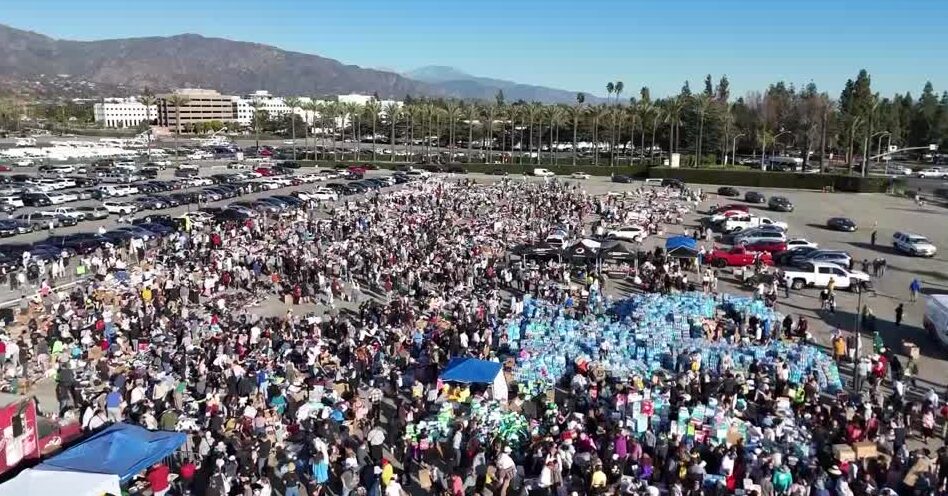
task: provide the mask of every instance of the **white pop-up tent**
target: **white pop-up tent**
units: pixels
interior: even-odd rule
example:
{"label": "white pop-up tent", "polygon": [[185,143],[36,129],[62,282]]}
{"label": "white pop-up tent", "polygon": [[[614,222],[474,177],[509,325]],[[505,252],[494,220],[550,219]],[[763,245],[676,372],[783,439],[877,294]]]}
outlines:
{"label": "white pop-up tent", "polygon": [[122,495],[118,475],[110,474],[59,471],[50,471],[27,469],[22,472],[13,479],[0,485],[0,496],[47,496],[67,493],[71,496],[102,496],[107,495],[118,496]]}

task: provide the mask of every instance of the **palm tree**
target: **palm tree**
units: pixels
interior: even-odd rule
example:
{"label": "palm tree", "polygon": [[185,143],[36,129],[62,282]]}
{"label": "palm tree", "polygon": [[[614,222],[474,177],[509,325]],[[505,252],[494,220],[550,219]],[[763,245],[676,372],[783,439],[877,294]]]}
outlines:
{"label": "palm tree", "polygon": [[665,110],[665,119],[669,126],[669,153],[677,152],[677,144],[679,141],[679,129],[682,122],[681,117],[684,107],[684,99],[680,97],[676,97],[667,101],[667,106]]}
{"label": "palm tree", "polygon": [[579,119],[583,113],[585,97],[584,93],[577,93],[576,98],[576,104],[570,108],[570,114],[572,118],[573,124],[572,153],[572,165],[575,166],[577,162],[578,144],[577,140]]}
{"label": "palm tree", "polygon": [[467,115],[468,131],[469,131],[467,153],[467,159],[468,163],[471,163],[473,156],[473,135],[474,123],[477,118],[477,116],[479,109],[478,105],[474,102],[470,102],[464,105],[464,109]]}
{"label": "palm tree", "polygon": [[665,118],[665,114],[663,109],[658,106],[653,106],[653,116],[651,130],[651,143],[649,151],[649,162],[652,163],[651,157],[653,156],[655,147],[656,138],[656,134],[659,122]]}
{"label": "palm tree", "polygon": [[455,160],[456,147],[455,124],[461,114],[463,102],[458,102],[450,99],[446,104],[444,110],[449,123],[447,123],[448,129],[449,145],[450,157],[449,162]]}
{"label": "palm tree", "polygon": [[[323,104],[318,101],[316,97],[311,97],[309,102],[306,103],[303,107],[304,110],[312,114],[313,118],[312,127],[313,127],[312,146],[313,160],[318,160],[317,153],[317,142],[315,134],[315,130],[322,117]],[[309,124],[307,121],[307,142],[309,139]],[[308,141],[307,143],[307,150],[308,148]]]}
{"label": "palm tree", "polygon": [[487,124],[487,130],[486,135],[483,141],[486,148],[486,163],[492,163],[493,141],[493,126],[495,118],[500,106],[497,102],[488,102],[481,110],[482,116],[486,118]]}
{"label": "palm tree", "polygon": [[284,102],[289,109],[289,114],[291,122],[291,137],[293,145],[293,160],[295,161],[297,157],[296,150],[296,144],[295,140],[296,136],[295,132],[296,108],[300,106],[300,99],[296,97],[289,97],[284,99]]}
{"label": "palm tree", "polygon": [[607,104],[611,99],[612,94],[615,90],[615,84],[611,81],[606,84],[606,88],[608,96],[607,99]]}
{"label": "palm tree", "polygon": [[594,163],[595,167],[599,165],[599,138],[598,134],[599,130],[599,123],[601,118],[606,115],[607,110],[604,104],[599,106],[588,107],[588,112],[593,119],[593,130],[592,128],[593,140]]}
{"label": "palm tree", "polygon": [[391,102],[384,106],[383,112],[390,121],[391,127],[390,143],[391,147],[391,161],[394,162],[396,154],[396,129],[398,117],[401,115],[402,111],[401,107],[395,102]]}
{"label": "palm tree", "polygon": [[704,121],[712,102],[709,96],[703,93],[701,93],[694,97],[694,101],[699,118],[699,134],[697,142],[696,151],[695,167],[699,167],[702,160],[702,146]]}
{"label": "palm tree", "polygon": [[372,161],[376,161],[376,126],[379,115],[381,111],[381,105],[378,100],[373,98],[366,103],[363,107],[363,112],[367,117],[371,119],[372,125]]}
{"label": "palm tree", "polygon": [[[724,137],[722,145],[722,161],[724,161],[727,156],[730,131],[734,121],[734,117],[732,111],[732,105],[725,101],[721,102],[722,110],[721,116],[724,126]],[[734,157],[731,157],[731,162],[734,163]]]}
{"label": "palm tree", "polygon": [[558,105],[550,106],[547,114],[550,125],[550,147],[552,163],[551,165],[557,165],[556,144],[559,140],[558,136],[559,128],[563,122],[565,114],[564,108]]}
{"label": "palm tree", "polygon": [[630,134],[630,138],[628,142],[623,142],[624,149],[629,155],[629,165],[632,165],[632,153],[628,148],[628,144],[631,144],[632,148],[634,149],[636,123],[640,113],[640,107],[633,97],[632,99],[631,97],[629,106],[626,112],[631,121],[629,130]]}
{"label": "palm tree", "polygon": [[[644,158],[646,126],[646,125],[654,111],[654,106],[649,100],[640,100],[638,103],[638,109],[640,117],[640,127],[641,131],[640,136],[640,151],[642,154],[642,158],[644,162]],[[634,145],[634,138],[633,140],[632,139]]]}
{"label": "palm tree", "polygon": [[149,125],[147,133],[147,156],[150,161],[151,155],[152,144],[151,135],[151,127],[152,123],[151,116],[151,109],[158,101],[155,95],[146,87],[141,97],[140,96],[140,101],[146,108],[146,119]]}
{"label": "palm tree", "polygon": [[180,153],[179,146],[179,137],[181,128],[180,117],[180,107],[187,105],[190,99],[186,95],[180,94],[173,94],[168,98],[166,99],[167,103],[175,107],[175,152],[176,162],[178,162]]}
{"label": "palm tree", "polygon": [[[534,139],[534,124],[542,119],[541,113],[543,109],[543,105],[538,102],[531,102],[527,108],[527,115],[529,119],[530,125],[528,153],[532,154]],[[539,145],[538,147],[537,157],[539,161]],[[542,124],[541,126],[541,132],[542,130]]]}
{"label": "palm tree", "polygon": [[255,140],[257,151],[259,151],[260,145],[260,131],[261,125],[268,117],[267,113],[264,109],[264,104],[259,101],[255,101],[250,104],[253,109],[252,118],[252,122],[255,133]]}
{"label": "palm tree", "polygon": [[616,105],[619,107],[614,115],[613,124],[613,130],[612,141],[613,143],[611,153],[611,161],[614,165],[617,155],[615,148],[618,146],[618,142],[621,138],[621,124],[623,111],[619,102],[620,95],[624,88],[624,83],[621,81],[617,81],[614,86],[614,90],[616,97]]}

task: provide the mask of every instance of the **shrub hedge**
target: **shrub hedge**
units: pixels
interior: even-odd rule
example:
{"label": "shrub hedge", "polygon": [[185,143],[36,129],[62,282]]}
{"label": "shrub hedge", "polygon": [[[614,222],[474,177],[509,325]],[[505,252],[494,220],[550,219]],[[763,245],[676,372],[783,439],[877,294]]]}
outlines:
{"label": "shrub hedge", "polygon": [[687,183],[772,188],[811,189],[822,189],[829,186],[837,191],[854,192],[885,192],[892,183],[891,179],[884,177],[866,177],[830,174],[804,174],[800,173],[746,170],[670,168],[659,167],[649,169],[649,178],[677,178]]}
{"label": "shrub hedge", "polygon": [[[511,174],[530,174],[534,168],[543,168],[551,171],[558,175],[568,175],[579,170],[593,176],[625,175],[636,178],[676,178],[690,184],[724,185],[750,187],[802,189],[819,190],[829,187],[837,191],[852,192],[885,192],[895,185],[892,179],[884,177],[866,177],[832,174],[809,174],[742,169],[649,167],[641,165],[610,167],[606,166],[588,166],[517,164],[458,164],[468,172],[489,174],[498,170],[504,170]],[[382,161],[324,161],[300,161],[303,167],[333,167],[338,164],[364,165],[370,163],[384,169],[392,169],[405,163]]]}

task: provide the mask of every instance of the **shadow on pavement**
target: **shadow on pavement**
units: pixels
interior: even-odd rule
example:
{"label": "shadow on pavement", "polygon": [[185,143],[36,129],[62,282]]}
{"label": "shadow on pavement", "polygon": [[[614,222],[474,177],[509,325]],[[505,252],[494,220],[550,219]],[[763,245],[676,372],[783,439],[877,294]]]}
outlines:
{"label": "shadow on pavement", "polygon": [[[892,247],[878,242],[874,245],[870,243],[853,241],[847,243],[850,245],[856,247],[883,254],[895,256],[901,254]],[[892,268],[891,264],[889,267]]]}

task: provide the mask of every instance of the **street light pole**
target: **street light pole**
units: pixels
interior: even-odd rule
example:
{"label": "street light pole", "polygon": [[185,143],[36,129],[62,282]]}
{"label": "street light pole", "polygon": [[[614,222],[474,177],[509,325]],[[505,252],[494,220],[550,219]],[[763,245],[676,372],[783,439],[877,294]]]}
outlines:
{"label": "street light pole", "polygon": [[732,151],[731,160],[732,164],[736,164],[736,141],[741,137],[745,136],[745,134],[743,133],[738,133],[732,140]]}

